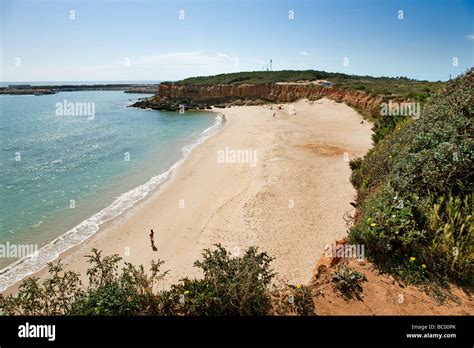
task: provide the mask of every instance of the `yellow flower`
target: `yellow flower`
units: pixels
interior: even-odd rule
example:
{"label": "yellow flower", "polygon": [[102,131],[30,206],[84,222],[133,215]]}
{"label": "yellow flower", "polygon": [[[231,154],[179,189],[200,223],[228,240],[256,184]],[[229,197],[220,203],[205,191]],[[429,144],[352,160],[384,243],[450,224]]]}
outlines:
{"label": "yellow flower", "polygon": [[372,220],[369,216],[369,218],[367,218],[367,222],[370,222]]}
{"label": "yellow flower", "polygon": [[376,227],[377,226],[376,223],[371,223],[370,226],[372,227]]}
{"label": "yellow flower", "polygon": [[426,265],[424,264],[421,265],[422,269],[426,269]]}
{"label": "yellow flower", "polygon": [[412,264],[416,259],[415,257],[414,257],[410,257],[410,259],[409,259]]}
{"label": "yellow flower", "polygon": [[298,288],[301,288],[301,284],[297,284],[296,287],[296,288],[300,289]]}
{"label": "yellow flower", "polygon": [[186,295],[190,293],[187,289],[186,291],[184,291],[185,296]]}
{"label": "yellow flower", "polygon": [[128,302],[132,301],[132,300],[131,296],[128,296],[127,299]]}

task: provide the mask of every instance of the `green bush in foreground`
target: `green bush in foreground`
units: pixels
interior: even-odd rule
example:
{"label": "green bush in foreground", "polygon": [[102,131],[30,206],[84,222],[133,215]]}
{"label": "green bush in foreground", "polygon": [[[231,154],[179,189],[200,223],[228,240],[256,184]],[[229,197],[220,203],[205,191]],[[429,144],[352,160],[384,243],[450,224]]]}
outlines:
{"label": "green bush in foreground", "polygon": [[146,273],[142,264],[138,267],[126,262],[120,273],[117,266],[122,259],[117,255],[101,257],[101,253],[93,248],[92,255],[87,256],[92,266],[86,271],[89,278],[87,291],[84,292],[74,303],[71,310],[64,314],[77,315],[138,315],[142,314],[155,315],[159,314],[156,298],[153,290],[156,284],[165,278],[168,271],[161,273],[160,268],[164,262],[160,260],[151,262],[150,275]]}
{"label": "green bush in foreground", "polygon": [[0,296],[0,313],[8,315],[42,315],[46,316],[57,315],[61,315],[72,311],[75,301],[84,295],[84,290],[82,289],[78,274],[70,271],[63,272],[62,266],[59,262],[56,264],[49,264],[49,277],[45,280],[43,284],[40,284],[37,278],[28,278],[23,281],[19,288],[18,295],[15,297],[10,295],[7,297]]}
{"label": "green bush in foreground", "polygon": [[272,312],[276,315],[287,315],[291,314],[308,316],[313,315],[315,310],[313,300],[312,292],[310,287],[304,285],[299,284],[295,285],[286,285],[279,287],[274,286],[273,292],[271,290],[272,304]]}
{"label": "green bush in foreground", "polygon": [[165,313],[170,314],[199,315],[263,315],[269,312],[271,305],[268,288],[275,274],[271,270],[270,263],[273,259],[265,253],[258,253],[256,248],[250,247],[242,257],[233,257],[221,245],[215,251],[205,250],[202,261],[196,261],[195,265],[203,270],[204,280],[194,280],[184,279],[178,284],[173,285],[166,295],[169,299]]}
{"label": "green bush in foreground", "polygon": [[126,262],[119,271],[119,265],[122,259],[117,255],[103,257],[99,251],[93,249],[91,255],[87,256],[91,265],[87,272],[88,280],[87,288],[82,286],[79,273],[69,271],[64,273],[60,262],[49,264],[49,278],[42,283],[36,278],[30,278],[23,281],[16,296],[0,297],[0,313],[4,315],[137,315],[266,315],[274,314],[285,315],[293,314],[304,315],[314,315],[314,306],[311,293],[307,287],[286,285],[282,288],[271,285],[275,274],[270,267],[271,257],[251,247],[240,257],[232,257],[226,249],[218,244],[215,250],[204,250],[202,261],[195,261],[195,266],[200,268],[204,274],[203,279],[183,279],[168,290],[157,291],[158,284],[169,273],[160,271],[163,261],[153,261],[149,272],[145,272],[143,266],[135,266]]}
{"label": "green bush in foreground", "polygon": [[393,273],[410,282],[439,281],[453,281],[464,284],[473,284],[474,239],[472,219],[473,211],[473,191],[474,177],[473,173],[474,141],[472,137],[472,122],[474,111],[474,72],[470,72],[449,83],[444,91],[429,100],[419,119],[402,122],[363,158],[351,162],[352,175],[351,180],[357,192],[358,218],[349,233],[350,242],[365,244],[368,257],[386,271]]}

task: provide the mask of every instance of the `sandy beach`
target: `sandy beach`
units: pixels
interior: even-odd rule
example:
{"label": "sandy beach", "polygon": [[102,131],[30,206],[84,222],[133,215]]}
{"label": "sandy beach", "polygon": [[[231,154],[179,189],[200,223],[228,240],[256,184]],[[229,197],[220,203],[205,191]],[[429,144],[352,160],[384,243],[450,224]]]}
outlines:
{"label": "sandy beach", "polygon": [[[371,125],[350,107],[327,99],[312,102],[304,100],[291,104],[283,104],[280,111],[276,105],[254,106],[241,106],[214,110],[225,115],[226,122],[222,130],[197,147],[158,192],[80,245],[61,255],[66,270],[79,271],[84,277],[88,265],[84,257],[93,247],[102,250],[104,255],[120,254],[125,261],[148,266],[153,259],[165,260],[164,269],[171,270],[164,287],[184,277],[199,277],[199,273],[192,263],[200,257],[202,250],[220,242],[236,255],[254,244],[274,257],[273,265],[279,279],[295,283],[306,283],[310,280],[313,267],[323,252],[325,246],[346,235],[345,214],[353,215],[354,209],[349,203],[354,200],[355,192],[349,181],[350,171],[348,160],[364,155],[371,145]],[[152,251],[148,234],[154,228],[157,251]],[[45,275],[44,268],[37,276]],[[15,290],[15,285],[7,293]]]}

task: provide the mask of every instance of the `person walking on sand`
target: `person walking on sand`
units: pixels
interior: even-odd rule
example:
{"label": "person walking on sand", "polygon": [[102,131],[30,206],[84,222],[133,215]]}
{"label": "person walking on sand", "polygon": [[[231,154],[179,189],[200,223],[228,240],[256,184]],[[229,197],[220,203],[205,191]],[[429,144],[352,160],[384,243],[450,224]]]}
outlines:
{"label": "person walking on sand", "polygon": [[150,237],[151,246],[153,251],[156,251],[157,249],[154,243],[154,232],[152,228],[150,231],[149,237]]}

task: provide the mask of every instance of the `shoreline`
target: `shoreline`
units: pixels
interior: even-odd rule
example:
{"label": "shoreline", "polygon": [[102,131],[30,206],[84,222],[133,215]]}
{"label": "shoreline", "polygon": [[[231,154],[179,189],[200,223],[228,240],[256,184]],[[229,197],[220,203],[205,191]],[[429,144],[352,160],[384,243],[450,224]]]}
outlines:
{"label": "shoreline", "polygon": [[[224,116],[219,112],[213,111],[215,120],[213,124],[202,131],[197,139],[191,143],[184,145],[181,149],[182,156],[166,170],[152,177],[146,182],[128,191],[122,193],[109,204],[101,209],[91,216],[85,219],[75,226],[55,238],[40,248],[33,254],[17,260],[0,270],[0,277],[13,274],[17,279],[12,282],[7,280],[6,282],[10,284],[2,289],[2,284],[0,281],[0,293],[10,293],[12,289],[17,289],[18,285],[23,280],[29,277],[46,274],[47,268],[47,263],[56,261],[65,257],[97,234],[115,224],[141,205],[145,201],[161,190],[166,183],[172,180],[175,172],[192,152],[197,147],[201,144],[224,128],[226,121]],[[103,215],[113,210],[114,205],[128,204],[127,196],[132,196],[140,193],[144,195],[131,202],[131,206],[127,206],[120,210],[113,216],[109,217],[105,217],[103,221],[94,224],[95,218],[99,219]],[[52,256],[51,254],[42,255],[47,253],[47,249],[52,248],[60,242],[69,237],[69,244],[66,245]],[[44,261],[38,266],[34,265],[35,270],[31,272],[20,268],[21,266],[26,267],[29,262],[34,263],[40,257],[49,260]],[[87,226],[86,236],[81,236],[79,241],[75,240],[80,232],[82,226]],[[14,275],[20,270],[22,274],[20,277]],[[149,186],[149,190],[144,188]]]}
{"label": "shoreline", "polygon": [[159,84],[153,84],[149,83],[145,84],[121,83],[109,83],[103,84],[99,83],[85,84],[59,84],[57,85],[45,84],[34,85],[19,83],[6,86],[0,86],[0,95],[33,95],[37,96],[55,94],[62,92],[83,91],[124,91],[124,93],[154,94]]}
{"label": "shoreline", "polygon": [[[151,260],[159,258],[165,261],[164,268],[172,271],[166,282],[166,286],[185,276],[199,276],[192,263],[199,258],[203,249],[219,243],[237,253],[251,245],[256,245],[276,258],[272,265],[285,281],[308,282],[312,268],[325,247],[346,233],[343,214],[352,208],[349,204],[355,193],[349,181],[350,169],[343,156],[347,151],[351,159],[363,155],[371,145],[371,124],[365,122],[357,112],[345,105],[324,99],[313,102],[301,101],[296,103],[296,115],[289,114],[289,104],[284,104],[282,110],[270,109],[270,105],[236,107],[212,110],[225,116],[226,124],[215,134],[196,146],[183,162],[158,189],[126,212],[101,226],[96,233],[81,243],[60,254],[65,270],[79,271],[84,279],[87,265],[83,256],[90,253],[92,247],[102,250],[104,255],[116,253],[123,257],[123,261],[142,264],[147,268]],[[214,150],[225,149],[254,149],[258,155],[257,165],[253,168],[246,163],[218,163]],[[148,235],[149,228],[154,228],[158,252],[150,251]],[[21,280],[5,290],[4,294],[15,292]],[[47,272],[45,267],[29,276],[43,277]],[[182,199],[183,207],[178,207]]]}

